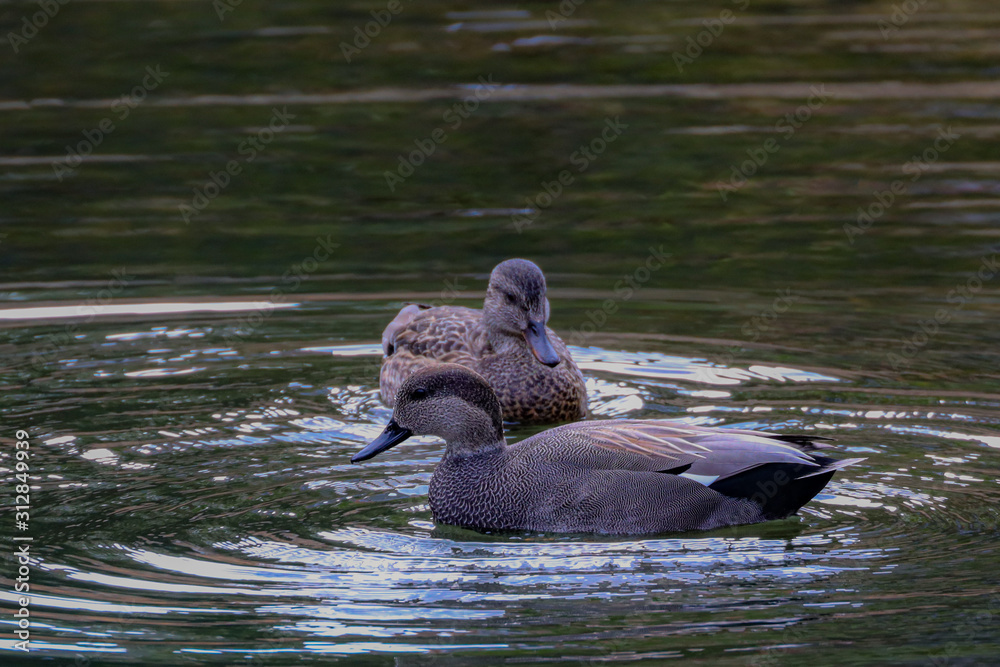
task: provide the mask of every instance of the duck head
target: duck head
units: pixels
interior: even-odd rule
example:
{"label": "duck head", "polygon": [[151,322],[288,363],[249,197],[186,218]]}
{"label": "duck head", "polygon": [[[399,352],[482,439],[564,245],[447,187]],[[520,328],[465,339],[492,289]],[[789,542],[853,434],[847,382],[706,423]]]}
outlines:
{"label": "duck head", "polygon": [[446,455],[466,455],[502,447],[504,442],[501,405],[495,393],[484,378],[463,366],[452,364],[438,364],[416,371],[401,386],[397,393],[392,419],[377,438],[352,457],[352,464],[367,460],[415,435],[433,435],[443,438],[448,444]]}
{"label": "duck head", "polygon": [[491,274],[483,309],[483,320],[490,337],[491,342],[498,351],[511,344],[521,345],[525,343],[539,362],[550,367],[558,365],[560,360],[546,333],[546,329],[550,308],[546,295],[546,284],[544,275],[537,265],[530,261],[522,259],[509,259],[497,265]]}

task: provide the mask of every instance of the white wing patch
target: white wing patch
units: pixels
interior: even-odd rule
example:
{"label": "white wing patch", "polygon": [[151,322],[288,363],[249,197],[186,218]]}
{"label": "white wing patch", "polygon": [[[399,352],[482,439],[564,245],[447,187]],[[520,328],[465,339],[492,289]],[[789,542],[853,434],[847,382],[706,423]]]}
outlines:
{"label": "white wing patch", "polygon": [[688,473],[683,473],[678,476],[687,478],[697,482],[707,487],[719,479],[719,475],[710,476],[708,475],[699,475]]}

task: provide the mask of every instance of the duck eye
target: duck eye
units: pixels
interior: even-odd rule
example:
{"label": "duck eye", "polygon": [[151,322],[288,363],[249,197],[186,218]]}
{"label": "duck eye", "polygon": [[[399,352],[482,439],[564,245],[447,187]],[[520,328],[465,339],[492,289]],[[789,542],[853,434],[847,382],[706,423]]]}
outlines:
{"label": "duck eye", "polygon": [[411,398],[416,399],[421,399],[425,398],[428,394],[428,390],[422,387],[415,389],[411,394]]}
{"label": "duck eye", "polygon": [[505,293],[505,297],[507,302],[512,305],[516,304],[517,299],[514,295],[509,293]]}

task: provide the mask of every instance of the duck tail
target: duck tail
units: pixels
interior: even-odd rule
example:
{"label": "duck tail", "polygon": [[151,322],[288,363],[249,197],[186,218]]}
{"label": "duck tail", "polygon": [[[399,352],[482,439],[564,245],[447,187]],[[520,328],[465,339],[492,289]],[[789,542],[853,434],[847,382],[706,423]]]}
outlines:
{"label": "duck tail", "polygon": [[821,468],[815,471],[803,475],[797,479],[804,479],[816,475],[823,474],[828,471],[834,471],[865,461],[866,458],[834,459],[814,455],[814,459],[821,464]]}
{"label": "duck tail", "polygon": [[786,463],[769,463],[761,465],[729,478],[723,479],[711,484],[711,488],[727,496],[747,499],[760,505],[763,518],[768,520],[784,518],[793,514],[818,494],[832,478],[836,471],[864,460],[859,458],[839,460],[817,455],[811,455],[818,467],[813,465]]}

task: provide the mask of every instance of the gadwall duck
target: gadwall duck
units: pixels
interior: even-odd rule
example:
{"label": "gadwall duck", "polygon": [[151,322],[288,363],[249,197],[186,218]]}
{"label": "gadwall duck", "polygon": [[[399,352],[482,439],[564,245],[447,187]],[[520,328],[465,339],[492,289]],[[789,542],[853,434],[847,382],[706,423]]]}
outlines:
{"label": "gadwall duck", "polygon": [[525,423],[548,423],[577,420],[586,416],[586,387],[583,377],[563,341],[546,326],[550,311],[544,275],[536,264],[523,259],[510,259],[496,266],[491,275],[482,310],[450,306],[429,307],[412,304],[404,307],[384,331],[382,341],[385,356],[380,374],[380,388],[383,401],[391,408],[400,384],[418,369],[446,362],[456,363],[475,371],[484,377],[499,397],[505,421]]}
{"label": "gadwall duck", "polygon": [[352,462],[365,461],[415,435],[435,435],[446,439],[446,450],[432,477],[429,489],[430,508],[436,521],[482,531],[527,531],[620,534],[645,534],[708,529],[788,517],[821,491],[837,470],[864,459],[835,460],[815,453],[822,438],[692,426],[658,420],[589,421],[557,426],[512,445],[505,444],[500,402],[484,378],[459,365],[444,364],[416,371],[400,387],[391,421],[380,435],[352,458]]}

